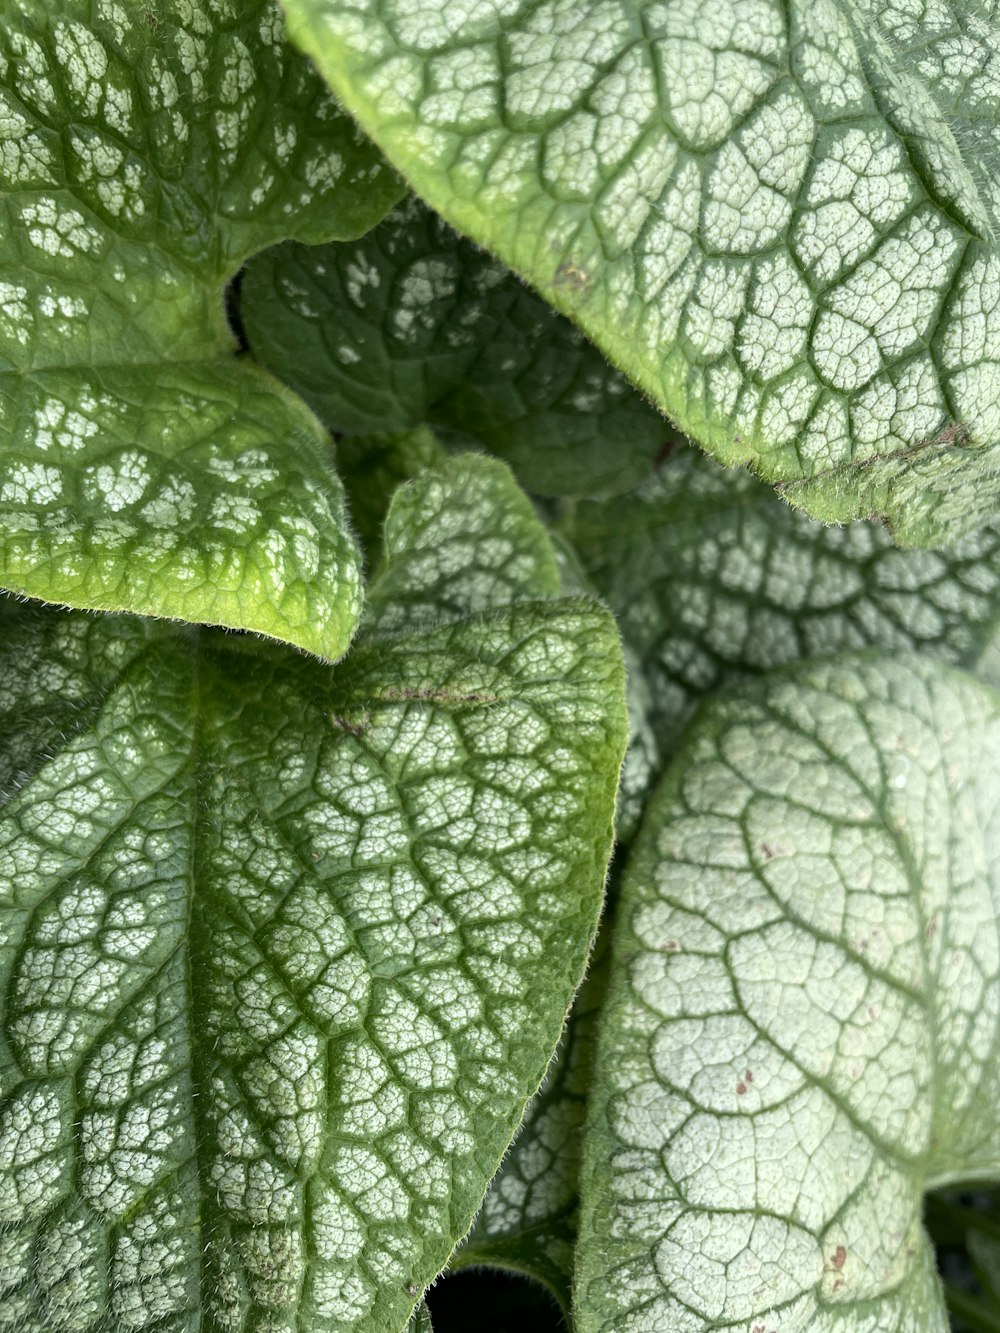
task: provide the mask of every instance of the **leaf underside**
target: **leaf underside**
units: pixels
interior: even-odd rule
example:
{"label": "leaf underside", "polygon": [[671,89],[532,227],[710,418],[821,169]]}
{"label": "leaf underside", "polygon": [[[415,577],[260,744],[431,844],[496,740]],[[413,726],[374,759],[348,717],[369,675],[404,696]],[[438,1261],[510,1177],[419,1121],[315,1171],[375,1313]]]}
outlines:
{"label": "leaf underside", "polygon": [[704,708],[648,810],[622,889],[608,1001],[602,1017],[583,1176],[575,1310],[580,1333],[762,1328],[775,1333],[945,1333],[947,1322],[931,1249],[921,1227],[921,1193],[943,1183],[998,1174],[1000,1157],[995,1111],[1000,1093],[1000,806],[1000,696],[956,671],[924,662],[868,653],[775,673]]}
{"label": "leaf underside", "polygon": [[399,184],[284,38],[282,20],[271,3],[196,5],[176,0],[157,9],[73,0],[56,8],[33,0],[0,9],[0,586],[52,602],[93,609],[124,610],[256,630],[332,659],[343,655],[361,610],[357,549],[344,519],[341,489],[329,466],[325,433],[306,408],[267,376],[236,361],[223,310],[223,286],[252,252],[291,234],[310,240],[357,235],[378,219],[398,194]]}
{"label": "leaf underside", "polygon": [[585,330],[688,434],[726,463],[747,462],[812,514],[827,521],[884,514],[904,544],[941,545],[996,514],[1000,505],[1000,201],[997,194],[1000,32],[992,6],[851,0],[723,0],[706,8],[693,0],[603,0],[582,7],[571,0],[504,0],[470,7],[445,0],[284,0],[292,35],[416,190],[453,225],[493,251]]}
{"label": "leaf underside", "polygon": [[544,495],[596,495],[622,493],[648,473],[668,434],[667,424],[583,336],[503,266],[458,235],[414,198],[408,199],[361,240],[318,247],[287,244],[255,258],[241,288],[242,311],[251,347],[262,363],[299,392],[325,422],[338,432],[399,430],[427,422],[477,440],[509,461],[526,487]]}
{"label": "leaf underside", "polygon": [[[46,1333],[121,1333],[122,1329],[398,1333],[469,1224],[557,1041],[598,914],[625,723],[617,636],[608,613],[581,599],[536,600],[543,563],[519,563],[521,577],[498,588],[472,572],[460,590],[446,559],[460,528],[441,493],[451,486],[470,533],[483,514],[466,499],[493,489],[487,511],[517,491],[500,463],[460,459],[389,513],[385,568],[419,556],[436,513],[444,564],[424,558],[426,619],[436,584],[443,590],[437,625],[365,633],[337,669],[218,632],[0,603],[0,986],[0,1329]],[[398,588],[387,574],[371,587],[371,614],[389,619]],[[541,528],[529,509],[516,539],[531,548]]]}

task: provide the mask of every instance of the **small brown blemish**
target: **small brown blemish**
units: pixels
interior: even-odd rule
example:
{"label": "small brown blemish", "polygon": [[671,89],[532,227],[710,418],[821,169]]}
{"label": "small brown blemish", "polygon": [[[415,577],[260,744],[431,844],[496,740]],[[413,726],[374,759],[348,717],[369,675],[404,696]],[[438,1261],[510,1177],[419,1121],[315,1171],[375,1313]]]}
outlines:
{"label": "small brown blemish", "polygon": [[954,423],[943,428],[934,439],[933,443],[944,445],[951,445],[955,444],[966,445],[969,441],[969,429],[964,423]]}
{"label": "small brown blemish", "polygon": [[359,739],[363,737],[367,729],[367,721],[357,722],[352,722],[346,719],[333,715],[331,718],[332,725],[336,728],[345,731]]}
{"label": "small brown blemish", "polygon": [[[483,704],[495,704],[501,702],[500,696],[476,692],[456,693],[446,688],[412,688],[388,688],[375,697],[376,702],[389,704],[415,702],[440,703],[449,706],[460,707]],[[361,726],[368,727],[367,718]]]}
{"label": "small brown blemish", "polygon": [[969,428],[963,422],[954,422],[948,424],[933,436],[924,437],[915,441],[911,447],[913,451],[930,447],[966,446],[969,442],[970,436]]}
{"label": "small brown blemish", "polygon": [[939,921],[936,915],[930,918],[925,927],[924,933],[926,940],[932,940],[936,935],[939,928]]}
{"label": "small brown blemish", "polygon": [[571,261],[565,261],[558,266],[555,273],[554,284],[558,287],[566,287],[579,292],[587,290],[591,285],[593,280],[591,274]]}
{"label": "small brown blemish", "polygon": [[831,1261],[833,1268],[838,1272],[843,1269],[847,1256],[846,1248],[842,1245],[838,1245]]}
{"label": "small brown blemish", "polygon": [[670,939],[665,942],[662,947],[663,951],[667,953],[676,953],[679,949],[679,944],[676,940]]}
{"label": "small brown blemish", "polygon": [[746,1083],[741,1081],[737,1084],[736,1091],[738,1096],[741,1096],[745,1095],[748,1089]]}
{"label": "small brown blemish", "polygon": [[747,1084],[753,1083],[753,1076],[752,1071],[747,1069],[744,1074],[744,1079]]}
{"label": "small brown blemish", "polygon": [[761,854],[766,862],[773,860],[776,854],[773,848],[768,843],[762,843],[760,847]]}

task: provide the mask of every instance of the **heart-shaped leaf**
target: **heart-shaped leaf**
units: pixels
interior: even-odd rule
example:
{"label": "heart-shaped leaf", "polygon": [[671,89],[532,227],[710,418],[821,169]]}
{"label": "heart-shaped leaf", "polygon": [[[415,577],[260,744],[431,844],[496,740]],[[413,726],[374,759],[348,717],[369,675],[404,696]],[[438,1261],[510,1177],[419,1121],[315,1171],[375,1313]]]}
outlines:
{"label": "heart-shaped leaf", "polygon": [[361,240],[316,248],[289,243],[263,254],[250,265],[241,292],[241,308],[252,350],[264,364],[297,390],[329,426],[338,431],[398,430],[427,421],[471,437],[508,460],[528,488],[545,495],[616,494],[629,488],[649,471],[669,431],[664,421],[568,320],[560,317],[501,264],[469,243],[411,197]]}
{"label": "heart-shaped leaf", "polygon": [[870,653],[778,672],[704,707],[648,811],[624,881],[590,1105],[575,1303],[579,1333],[727,1329],[748,1333],[928,1333],[948,1327],[930,1245],[921,1228],[921,1193],[946,1182],[1000,1175],[996,1106],[1000,1093],[1000,695],[959,672],[914,659]]}
{"label": "heart-shaped leaf", "polygon": [[1000,209],[996,187],[1000,29],[992,8],[822,0],[785,6],[778,0],[594,0],[504,0],[474,5],[435,0],[284,0],[292,33],[409,182],[452,224],[495,252],[580,325],[687,432],[726,463],[747,462],[815,516],[831,521],[883,513],[906,544],[941,544],[1000,510]]}
{"label": "heart-shaped leaf", "polygon": [[252,252],[290,234],[309,240],[357,235],[378,219],[399,193],[396,180],[284,40],[282,20],[268,0],[238,6],[174,0],[158,5],[18,2],[0,8],[0,586],[70,606],[133,611],[256,630],[334,659],[344,652],[360,612],[360,571],[322,429],[306,408],[262,372],[238,360],[224,318],[223,287]]}
{"label": "heart-shaped leaf", "polygon": [[[0,603],[0,994],[0,1326],[40,1331],[297,1328],[304,1333],[398,1333],[471,1220],[549,1060],[584,963],[599,908],[624,731],[622,664],[611,617],[581,599],[530,601],[532,574],[526,570],[514,605],[508,583],[481,613],[461,616],[454,582],[441,606],[450,623],[389,636],[366,633],[335,671],[298,655],[213,631]],[[391,553],[402,559],[407,502],[393,512]],[[460,512],[463,508],[469,473],[453,464]],[[385,582],[370,603],[385,614],[394,593]],[[442,533],[456,534],[445,500],[437,501]],[[513,485],[492,462],[497,487]]]}

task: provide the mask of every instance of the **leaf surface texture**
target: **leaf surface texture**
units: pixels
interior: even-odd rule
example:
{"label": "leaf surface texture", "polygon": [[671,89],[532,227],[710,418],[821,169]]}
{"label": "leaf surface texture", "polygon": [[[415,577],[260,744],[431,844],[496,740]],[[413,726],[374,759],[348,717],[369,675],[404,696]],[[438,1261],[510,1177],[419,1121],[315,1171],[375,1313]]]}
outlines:
{"label": "leaf surface texture", "polygon": [[360,569],[322,429],[303,404],[253,367],[239,361],[224,319],[223,287],[251,253],[291,233],[308,240],[359,234],[380,217],[398,193],[398,183],[284,38],[283,21],[270,3],[130,5],[74,1],[54,7],[32,0],[0,7],[0,579],[3,587],[69,606],[138,612],[255,630],[333,659],[343,654],[360,613]]}
{"label": "leaf surface texture", "polygon": [[[542,600],[526,574],[512,603],[510,588],[461,615],[453,587],[439,623],[385,636],[366,631],[338,668],[210,631],[1,603],[0,735],[15,737],[0,767],[0,971],[5,998],[0,1029],[0,1328],[57,1333],[142,1329],[398,1333],[468,1227],[557,1041],[599,911],[624,726],[622,665],[608,613],[581,599]],[[391,590],[370,603],[390,607]]]}
{"label": "leaf surface texture", "polygon": [[962,674],[931,663],[871,653],[796,667],[726,695],[703,709],[649,808],[623,886],[590,1108],[577,1269],[577,1321],[579,1330],[774,1330],[778,1333],[945,1333],[947,1321],[929,1243],[921,1228],[921,1192],[949,1181],[997,1175],[1000,1158],[995,1112],[1000,1086],[997,1027],[1000,1016],[1000,695]]}
{"label": "leaf surface texture", "polygon": [[527,488],[544,495],[617,494],[647,475],[670,430],[663,420],[567,319],[560,317],[501,264],[458,235],[414,198],[409,198],[368,234],[356,241],[312,247],[289,243],[257,257],[249,268],[242,292],[242,308],[251,347],[261,361],[296,390],[335,431],[396,431],[426,422],[481,442],[509,462]]}
{"label": "leaf surface texture", "polygon": [[695,0],[598,0],[499,0],[468,6],[448,0],[285,0],[293,34],[410,183],[451,223],[496,253],[581,326],[684,430],[725,463],[747,462],[816,517],[838,521],[881,513],[906,544],[941,545],[997,513],[1000,500],[998,149],[1000,30],[991,5],[851,0],[721,0],[706,7]]}

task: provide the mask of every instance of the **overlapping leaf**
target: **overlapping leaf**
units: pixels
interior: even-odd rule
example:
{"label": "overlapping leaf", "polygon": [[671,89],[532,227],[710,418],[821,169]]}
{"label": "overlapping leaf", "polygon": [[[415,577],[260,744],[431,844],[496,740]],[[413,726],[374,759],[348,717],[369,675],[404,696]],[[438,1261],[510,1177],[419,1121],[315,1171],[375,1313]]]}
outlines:
{"label": "overlapping leaf", "polygon": [[633,736],[623,778],[619,836],[633,835],[650,785],[659,776],[697,702],[734,677],[761,672],[790,661],[869,646],[927,654],[974,669],[1000,627],[1000,528],[990,525],[943,552],[899,551],[881,526],[859,522],[840,528],[825,527],[788,508],[745,471],[727,471],[692,450],[683,450],[635,493],[609,504],[577,504],[565,528],[595,589],[606,599],[618,618],[630,664]]}
{"label": "overlapping leaf", "polygon": [[[582,600],[531,601],[533,569],[476,614],[460,617],[453,584],[440,626],[362,640],[334,672],[299,656],[204,630],[1,604],[0,732],[12,739],[0,777],[4,997],[0,1086],[0,1328],[38,1330],[261,1328],[398,1333],[469,1223],[555,1044],[598,912],[624,728],[621,665],[610,617]],[[390,524],[389,561],[405,548],[404,508]],[[371,602],[386,615],[394,592],[384,583]],[[496,487],[512,486],[494,463]]]}
{"label": "overlapping leaf", "polygon": [[596,1033],[607,982],[609,933],[606,922],[597,941],[589,973],[577,996],[558,1055],[542,1087],[527,1109],[525,1120],[469,1234],[452,1259],[451,1269],[482,1265],[525,1274],[544,1284],[558,1301],[566,1318],[570,1319],[574,1250],[577,1236],[579,1178]]}
{"label": "overlapping leaf", "polygon": [[295,388],[329,425],[340,432],[400,430],[427,421],[473,437],[509,461],[527,487],[544,495],[616,494],[629,488],[649,471],[669,431],[664,421],[582,335],[499,263],[456,234],[412,197],[359,241],[316,248],[289,243],[260,256],[250,266],[241,292],[242,310],[252,350],[276,374]]}
{"label": "overlapping leaf", "polygon": [[786,1333],[928,1333],[948,1327],[930,1245],[921,1228],[921,1192],[941,1183],[1000,1174],[997,1106],[1000,1095],[1000,695],[959,672],[917,660],[871,653],[774,673],[704,709],[649,809],[622,889],[609,993],[602,1018],[583,1177],[575,1309],[580,1333],[766,1329]]}
{"label": "overlapping leaf", "polygon": [[521,595],[556,595],[561,587],[560,575],[550,538],[506,466],[494,459],[465,455],[435,469],[427,469],[396,492],[386,517],[383,538],[384,556],[371,589],[368,625],[381,631],[397,631],[511,602]]}
{"label": "overlapping leaf", "polygon": [[253,251],[291,234],[310,240],[357,235],[379,218],[399,191],[393,176],[340,111],[306,63],[287,47],[279,14],[267,0],[245,5],[175,1],[154,7],[73,1],[55,7],[33,0],[0,9],[0,586],[72,606],[128,610],[253,629],[334,658],[345,650],[361,607],[357,551],[344,519],[341,490],[327,463],[324,432],[306,408],[256,369],[236,361],[223,310],[223,286]]}
{"label": "overlapping leaf", "polygon": [[997,1216],[997,1192],[976,1187],[965,1193],[950,1191],[928,1200],[925,1221],[939,1257],[951,1325],[955,1333],[990,1333],[1000,1322],[1000,1223]]}
{"label": "overlapping leaf", "polygon": [[429,1312],[426,1306],[422,1303],[415,1312],[408,1329],[408,1333],[433,1333],[432,1323]]}
{"label": "overlapping leaf", "polygon": [[[748,474],[728,471],[686,449],[637,491],[612,503],[579,503],[563,526],[574,545],[560,544],[565,583],[580,589],[589,581],[617,614],[629,667],[630,741],[619,798],[618,837],[627,842],[634,838],[650,788],[674,753],[695,707],[721,686],[792,661],[870,645],[960,663],[997,682],[994,656],[1000,613],[1000,558],[995,529],[985,529],[947,553],[900,552],[881,528],[860,522],[841,529],[825,528],[786,507]],[[595,1023],[590,1007],[604,991],[599,977],[580,993],[557,1064],[515,1144],[459,1260],[526,1269],[553,1289],[566,1306],[572,1278],[576,1191]]]}
{"label": "overlapping leaf", "polygon": [[997,192],[1000,30],[990,5],[778,1],[618,0],[503,0],[474,6],[439,0],[285,0],[292,33],[416,190],[454,225],[493,250],[568,314],[693,437],[727,463],[748,462],[816,517],[838,520],[883,513],[906,543],[940,545],[1000,510],[1000,215]]}
{"label": "overlapping leaf", "polygon": [[445,451],[432,432],[424,426],[413,430],[381,434],[377,436],[345,436],[338,440],[336,450],[337,469],[345,487],[352,522],[362,544],[369,567],[374,569],[381,557],[383,525],[392,496],[398,487],[424,469],[440,465],[446,458]]}

